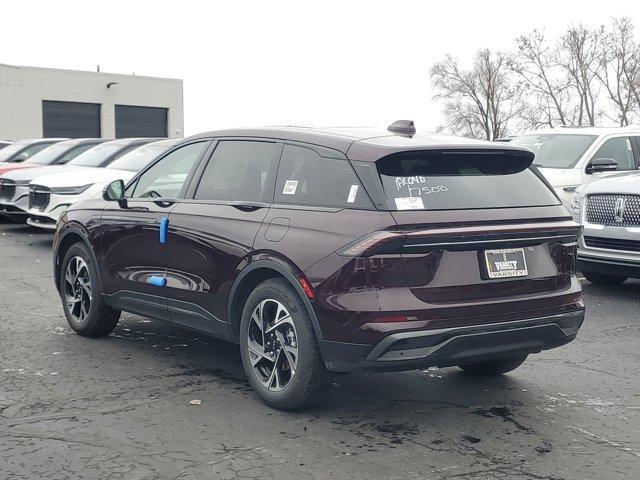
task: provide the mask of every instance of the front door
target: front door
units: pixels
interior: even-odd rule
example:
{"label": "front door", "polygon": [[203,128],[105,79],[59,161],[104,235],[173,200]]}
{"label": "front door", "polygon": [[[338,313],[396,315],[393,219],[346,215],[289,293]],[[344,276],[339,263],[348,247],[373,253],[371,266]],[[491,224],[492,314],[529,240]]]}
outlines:
{"label": "front door", "polygon": [[610,176],[619,176],[638,172],[638,157],[637,146],[632,137],[626,136],[607,138],[592,156],[587,164],[596,159],[611,159],[615,161],[617,165],[617,169],[612,171],[601,172],[585,175],[585,183],[587,183]]}
{"label": "front door", "polygon": [[156,318],[169,319],[163,288],[166,284],[166,271],[169,252],[166,243],[169,213],[176,207],[187,176],[195,162],[203,155],[209,142],[203,141],[177,147],[168,153],[143,172],[127,187],[125,203],[109,202],[101,217],[99,252],[101,257],[103,291],[110,296],[110,302],[114,307]]}
{"label": "front door", "polygon": [[226,311],[229,292],[240,269],[252,251],[255,237],[265,217],[272,199],[277,166],[282,149],[282,142],[265,140],[220,140],[199,179],[195,179],[187,198],[176,205],[169,216],[169,236],[167,241],[171,254],[168,259],[166,295],[170,318],[174,322],[224,337],[228,336],[229,331]]}

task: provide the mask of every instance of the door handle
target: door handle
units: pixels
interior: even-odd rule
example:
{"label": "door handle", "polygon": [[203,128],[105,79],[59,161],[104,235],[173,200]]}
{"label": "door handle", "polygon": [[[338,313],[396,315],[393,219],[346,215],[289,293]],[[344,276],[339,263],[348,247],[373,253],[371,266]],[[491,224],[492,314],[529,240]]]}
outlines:
{"label": "door handle", "polygon": [[176,199],[162,198],[154,200],[153,199],[153,203],[161,207],[166,208],[171,206],[178,202],[178,200]]}
{"label": "door handle", "polygon": [[237,201],[231,201],[230,205],[240,210],[247,211],[253,211],[258,209],[265,208],[269,207],[269,204],[261,202]]}

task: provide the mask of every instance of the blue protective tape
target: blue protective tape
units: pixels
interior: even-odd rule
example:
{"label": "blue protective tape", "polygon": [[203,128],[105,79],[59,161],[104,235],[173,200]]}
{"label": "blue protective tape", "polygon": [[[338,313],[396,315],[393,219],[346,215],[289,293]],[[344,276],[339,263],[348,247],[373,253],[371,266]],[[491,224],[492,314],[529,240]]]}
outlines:
{"label": "blue protective tape", "polygon": [[155,276],[151,276],[147,278],[147,283],[160,287],[162,287],[166,286],[167,281],[165,277]]}
{"label": "blue protective tape", "polygon": [[167,240],[167,234],[169,222],[169,220],[167,217],[163,217],[160,221],[160,229],[159,234],[160,244],[165,244]]}

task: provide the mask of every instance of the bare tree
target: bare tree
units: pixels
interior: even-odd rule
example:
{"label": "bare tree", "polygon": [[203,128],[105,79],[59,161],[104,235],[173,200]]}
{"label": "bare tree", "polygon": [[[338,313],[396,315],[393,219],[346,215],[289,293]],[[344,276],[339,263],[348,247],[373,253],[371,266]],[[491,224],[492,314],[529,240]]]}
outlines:
{"label": "bare tree", "polygon": [[596,103],[599,84],[598,79],[602,66],[599,57],[601,51],[599,46],[604,34],[604,27],[592,30],[581,25],[577,27],[572,27],[560,38],[557,62],[566,72],[570,88],[574,91],[578,99],[578,104],[575,122],[579,125],[595,125],[600,115]]}
{"label": "bare tree", "polygon": [[543,32],[535,30],[529,34],[520,36],[516,39],[517,53],[511,66],[514,73],[516,73],[523,85],[525,91],[529,93],[531,101],[527,110],[527,116],[523,119],[526,126],[535,128],[545,126],[567,125],[569,121],[569,113],[572,109],[570,105],[569,84],[556,62],[557,54],[556,47],[548,44]]}
{"label": "bare tree", "polygon": [[601,68],[597,75],[607,92],[609,98],[614,107],[612,119],[621,126],[629,125],[634,114],[638,112],[640,105],[640,47],[634,40],[634,27],[632,21],[627,16],[613,20],[611,31],[607,32],[600,46],[601,50],[600,56]]}
{"label": "bare tree", "polygon": [[510,77],[509,58],[506,54],[483,49],[476,54],[472,67],[468,70],[462,69],[454,58],[448,56],[441,62],[436,63],[431,69],[431,79],[436,91],[434,99],[443,100],[445,104],[444,114],[447,121],[446,128],[455,133],[476,138],[491,140],[505,135],[510,121],[517,117],[521,110],[520,93],[517,85]]}
{"label": "bare tree", "polygon": [[549,41],[543,32],[535,30],[516,39],[516,51],[511,54],[484,49],[477,52],[469,69],[462,68],[456,59],[449,56],[432,67],[431,80],[435,90],[434,99],[443,102],[446,123],[442,128],[458,134],[491,140],[507,134],[507,127],[514,131],[562,125],[596,125],[601,119],[624,126],[640,119],[640,42],[635,35],[633,23],[630,18],[622,17],[612,21],[611,27],[588,28],[582,25],[571,27],[557,40]]}

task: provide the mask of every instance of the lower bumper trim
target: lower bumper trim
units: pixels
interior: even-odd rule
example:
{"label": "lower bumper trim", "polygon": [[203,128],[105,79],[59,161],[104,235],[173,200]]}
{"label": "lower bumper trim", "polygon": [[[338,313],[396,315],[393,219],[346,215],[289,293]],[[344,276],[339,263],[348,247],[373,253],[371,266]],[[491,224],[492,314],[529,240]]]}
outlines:
{"label": "lower bumper trim", "polygon": [[433,366],[445,367],[493,360],[538,352],[563,345],[574,339],[584,319],[584,309],[551,316],[508,322],[431,330],[395,333],[387,336],[375,346],[371,346],[322,341],[321,348],[325,362],[330,370],[346,372],[361,371],[381,371],[408,370]]}
{"label": "lower bumper trim", "polygon": [[578,255],[577,269],[581,271],[585,270],[598,273],[635,278],[640,278],[640,262],[629,261],[625,260],[596,258],[582,255]]}
{"label": "lower bumper trim", "polygon": [[13,216],[25,216],[27,215],[25,211],[18,207],[13,205],[7,204],[0,204],[0,214],[2,215]]}
{"label": "lower bumper trim", "polygon": [[48,217],[41,216],[29,215],[29,216],[26,222],[28,225],[49,230],[56,230],[56,221]]}

